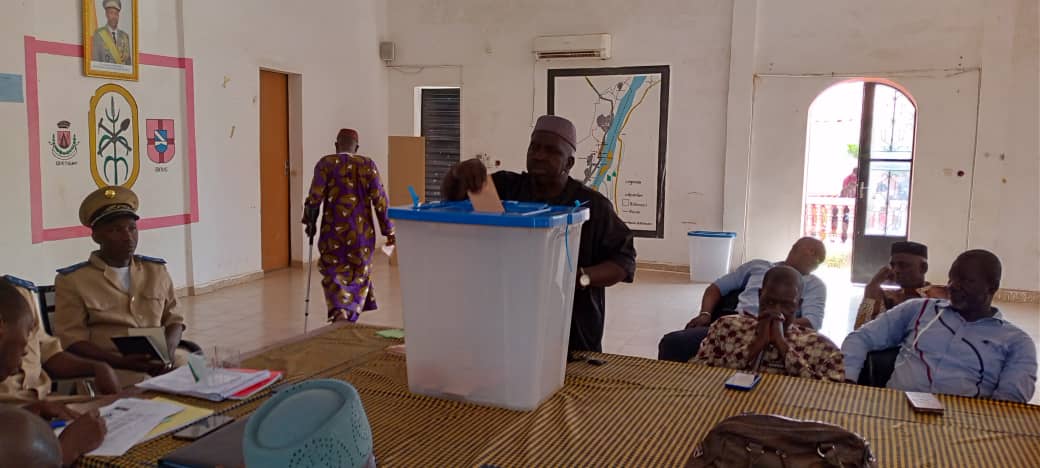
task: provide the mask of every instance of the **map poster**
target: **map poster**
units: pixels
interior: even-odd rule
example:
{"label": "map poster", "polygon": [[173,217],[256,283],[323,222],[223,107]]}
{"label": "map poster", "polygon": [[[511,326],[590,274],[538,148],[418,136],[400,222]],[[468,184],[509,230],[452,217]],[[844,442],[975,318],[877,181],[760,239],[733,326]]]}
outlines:
{"label": "map poster", "polygon": [[572,176],[604,195],[612,202],[618,215],[638,237],[663,238],[664,231],[665,173],[669,85],[669,66],[647,66],[641,67],[607,68],[554,69],[548,71],[548,113],[568,118],[577,126],[578,142]]}

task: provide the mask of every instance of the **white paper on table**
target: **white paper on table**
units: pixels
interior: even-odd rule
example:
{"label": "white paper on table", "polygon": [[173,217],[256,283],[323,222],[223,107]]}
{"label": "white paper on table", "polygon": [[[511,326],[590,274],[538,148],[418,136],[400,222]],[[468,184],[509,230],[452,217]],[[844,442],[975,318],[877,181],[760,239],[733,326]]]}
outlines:
{"label": "white paper on table", "polygon": [[108,431],[101,445],[97,449],[87,454],[91,456],[121,456],[140,441],[153,429],[169,417],[184,409],[177,405],[150,400],[127,398],[118,400],[111,404],[100,409],[100,415],[105,420]]}
{"label": "white paper on table", "polygon": [[389,257],[390,255],[391,257],[395,249],[395,245],[385,245],[381,247],[382,252]]}

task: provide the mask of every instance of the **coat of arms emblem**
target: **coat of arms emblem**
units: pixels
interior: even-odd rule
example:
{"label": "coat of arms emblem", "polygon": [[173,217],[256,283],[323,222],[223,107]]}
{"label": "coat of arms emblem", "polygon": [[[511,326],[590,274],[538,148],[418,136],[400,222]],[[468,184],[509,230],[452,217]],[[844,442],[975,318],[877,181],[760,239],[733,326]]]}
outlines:
{"label": "coat of arms emblem", "polygon": [[76,155],[79,142],[77,136],[70,131],[71,123],[65,120],[63,120],[57,123],[57,131],[52,134],[50,143],[52,156],[60,160],[67,160],[72,158]]}
{"label": "coat of arms emblem", "polygon": [[165,164],[171,162],[175,154],[175,145],[174,122],[172,119],[147,119],[146,124],[147,146],[148,156],[151,161],[157,164]]}

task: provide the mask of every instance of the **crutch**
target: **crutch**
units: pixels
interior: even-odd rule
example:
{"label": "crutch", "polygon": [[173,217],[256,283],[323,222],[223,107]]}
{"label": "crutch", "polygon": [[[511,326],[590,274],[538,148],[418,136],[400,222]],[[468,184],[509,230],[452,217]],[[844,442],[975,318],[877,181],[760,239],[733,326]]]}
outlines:
{"label": "crutch", "polygon": [[306,268],[308,269],[305,302],[305,309],[304,313],[305,317],[305,327],[304,334],[306,334],[308,330],[309,307],[310,301],[311,284],[313,273],[313,251],[314,237],[312,234],[309,238],[309,247],[308,260]]}

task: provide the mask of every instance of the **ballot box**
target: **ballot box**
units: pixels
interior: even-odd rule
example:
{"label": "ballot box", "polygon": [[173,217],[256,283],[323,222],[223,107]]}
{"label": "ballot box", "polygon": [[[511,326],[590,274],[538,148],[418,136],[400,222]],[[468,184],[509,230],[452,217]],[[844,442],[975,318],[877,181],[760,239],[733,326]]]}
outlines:
{"label": "ballot box", "polygon": [[400,283],[403,304],[408,382],[410,391],[420,394],[518,410],[533,410],[563,385],[573,300],[578,277],[577,262],[582,224],[589,218],[588,208],[503,201],[504,213],[476,212],[467,200],[391,208],[388,215],[394,220],[398,244]]}

